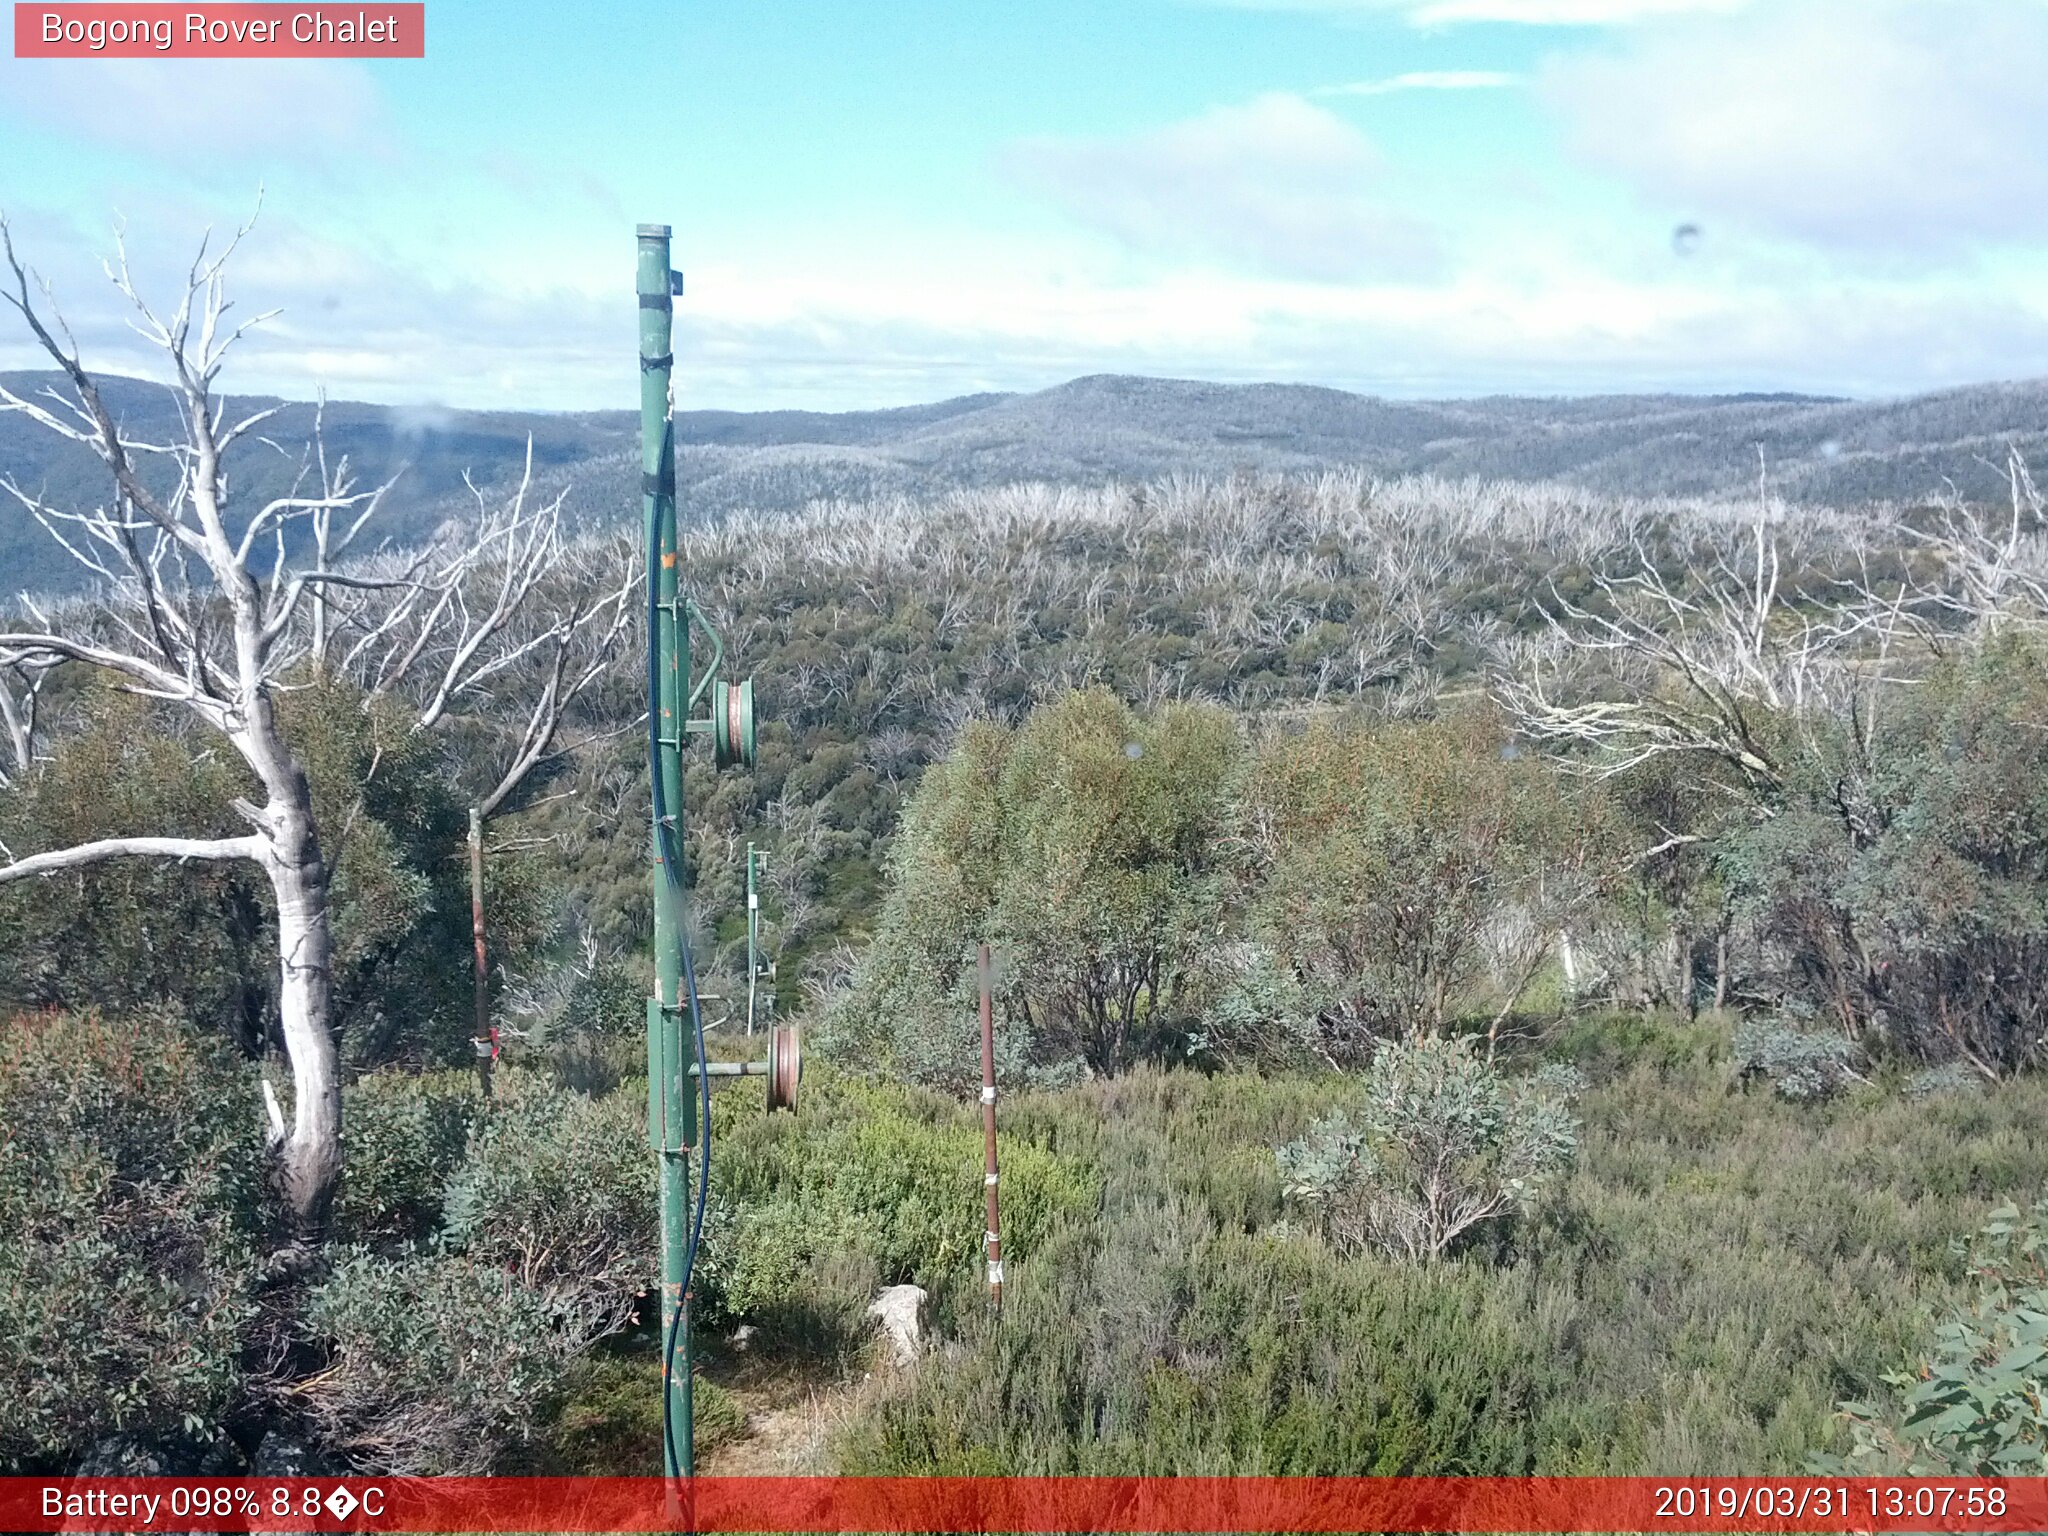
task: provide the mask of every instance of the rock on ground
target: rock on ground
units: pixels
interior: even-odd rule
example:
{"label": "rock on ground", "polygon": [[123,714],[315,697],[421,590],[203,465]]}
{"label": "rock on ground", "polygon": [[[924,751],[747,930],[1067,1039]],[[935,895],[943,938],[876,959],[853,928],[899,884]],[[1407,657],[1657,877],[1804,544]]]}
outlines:
{"label": "rock on ground", "polygon": [[917,1359],[923,1348],[923,1319],[927,1293],[923,1288],[909,1284],[900,1284],[883,1289],[868,1309],[868,1315],[876,1319],[889,1343],[893,1360],[899,1366],[909,1365]]}

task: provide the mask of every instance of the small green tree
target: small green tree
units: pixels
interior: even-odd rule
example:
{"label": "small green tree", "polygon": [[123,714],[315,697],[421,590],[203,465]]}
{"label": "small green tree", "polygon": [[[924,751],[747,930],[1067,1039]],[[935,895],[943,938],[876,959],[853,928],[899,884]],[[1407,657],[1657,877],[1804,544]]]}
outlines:
{"label": "small green tree", "polygon": [[[974,952],[979,941],[993,938],[1003,823],[998,787],[1015,734],[996,722],[976,720],[964,730],[950,755],[929,769],[907,807],[888,859],[889,890],[874,935],[855,969],[850,989],[829,1008],[819,1042],[825,1053],[891,1076],[960,1090],[979,1081]],[[1007,1018],[998,1038],[999,1074],[1012,1080],[1028,1066],[1028,1047]]]}
{"label": "small green tree", "polygon": [[[347,681],[308,682],[279,697],[275,713],[296,742],[315,814],[329,831],[323,847],[331,889],[333,1019],[345,1056],[360,1066],[400,1059],[453,1064],[470,1056],[470,974],[450,959],[469,951],[469,904],[461,850],[467,808],[450,780],[445,743],[417,730],[391,700],[370,698]],[[261,1055],[281,1044],[274,897],[259,872],[244,861],[119,861],[87,864],[31,884],[0,885],[0,1001],[21,1005],[117,1010],[158,1005],[183,1018],[221,1020],[246,1054]],[[80,728],[58,738],[44,760],[0,800],[0,844],[17,848],[84,844],[125,831],[233,833],[235,798],[255,790],[236,760],[208,751],[181,714],[102,685],[83,689]],[[486,865],[494,954],[514,961],[542,932],[542,905],[523,859],[501,856]]]}
{"label": "small green tree", "polygon": [[1016,732],[983,722],[969,727],[951,756],[924,775],[891,855],[892,886],[875,939],[828,1023],[827,1040],[839,1055],[955,1088],[979,1081],[975,954],[981,941],[997,946],[1004,1063],[1010,1072],[1067,1061],[1112,1076],[1188,1029],[1197,1013],[1198,959],[1217,932],[1222,889],[1217,849],[1238,737],[1230,718],[1219,710],[1181,704],[1143,718],[1103,689],[1072,693],[1041,708]]}
{"label": "small green tree", "polygon": [[1216,847],[1238,738],[1229,717],[1213,709],[1178,704],[1142,720],[1105,690],[1074,694],[1035,715],[1020,734],[1003,774],[1000,795],[1006,817],[997,915],[1000,939],[1011,956],[1005,999],[1043,1049],[1079,1057],[1096,1074],[1113,1076],[1187,1026],[1195,959],[1217,933],[1221,883]]}
{"label": "small green tree", "polygon": [[1546,1068],[1524,1082],[1512,1083],[1480,1056],[1468,1038],[1421,1037],[1384,1041],[1374,1055],[1357,1108],[1319,1120],[1307,1136],[1278,1151],[1288,1196],[1311,1210],[1333,1242],[1347,1251],[1376,1250],[1421,1260],[1440,1258],[1470,1229],[1532,1207],[1567,1168],[1576,1149],[1578,1125],[1568,1106],[1578,1082],[1568,1069]]}
{"label": "small green tree", "polygon": [[1516,1004],[1565,927],[1591,906],[1600,889],[1601,807],[1590,794],[1572,795],[1547,764],[1518,755],[1495,722],[1478,716],[1421,725],[1318,724],[1304,733],[1270,737],[1249,762],[1237,811],[1243,875],[1252,890],[1252,923],[1261,939],[1293,968],[1320,1013],[1333,1051],[1362,1056],[1376,1037],[1411,1029],[1441,1031],[1464,1009],[1489,1004],[1496,1025]]}
{"label": "small green tree", "polygon": [[[236,862],[196,861],[185,866],[122,860],[91,866],[30,886],[0,887],[0,1003],[17,1008],[93,1008],[115,1014],[158,1006],[179,1017],[221,1020],[246,1051],[260,1051],[274,1002],[275,939],[269,916],[271,895],[259,872]],[[11,848],[72,845],[130,830],[162,836],[184,831],[223,835],[234,831],[226,803],[248,788],[235,763],[197,751],[180,718],[110,687],[87,686],[75,700],[77,728],[58,737],[0,801],[0,842]]]}
{"label": "small green tree", "polygon": [[1743,832],[1749,816],[1742,779],[1717,759],[1659,755],[1648,758],[1606,781],[1617,869],[1605,907],[1621,952],[1611,957],[1609,987],[1615,1001],[1652,1010],[1727,1006],[1734,984],[1732,909],[1725,872],[1717,856],[1724,838]]}
{"label": "small green tree", "polygon": [[[394,1062],[452,1065],[472,1060],[473,980],[466,960],[471,942],[466,840],[468,797],[453,778],[467,767],[451,740],[419,731],[410,715],[391,699],[372,697],[348,681],[318,681],[287,694],[279,709],[306,768],[332,871],[336,1025],[346,1057],[360,1067]],[[484,862],[491,958],[499,965],[516,964],[545,932],[547,913],[530,861],[518,855],[495,854]]]}
{"label": "small green tree", "polygon": [[2048,651],[2010,633],[1890,694],[1874,722],[1811,721],[1781,756],[1783,789],[1774,813],[1727,837],[1717,851],[1738,903],[1778,959],[1776,984],[1850,1038],[1897,1050],[1918,1063],[1965,1061],[1987,1078],[2000,1078],[2039,1060],[2048,1044],[2048,730]]}

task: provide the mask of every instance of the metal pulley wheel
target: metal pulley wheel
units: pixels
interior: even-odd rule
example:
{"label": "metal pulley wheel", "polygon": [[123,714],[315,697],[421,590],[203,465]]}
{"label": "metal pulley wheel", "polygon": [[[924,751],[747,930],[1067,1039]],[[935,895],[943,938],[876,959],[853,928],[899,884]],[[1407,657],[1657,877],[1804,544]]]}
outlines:
{"label": "metal pulley wheel", "polygon": [[756,735],[752,678],[748,678],[735,685],[721,679],[713,683],[710,709],[715,765],[719,770],[739,765],[752,767],[756,759]]}
{"label": "metal pulley wheel", "polygon": [[801,1052],[798,1025],[776,1025],[770,1030],[767,1079],[767,1108],[771,1111],[780,1110],[795,1111],[798,1085],[801,1075]]}

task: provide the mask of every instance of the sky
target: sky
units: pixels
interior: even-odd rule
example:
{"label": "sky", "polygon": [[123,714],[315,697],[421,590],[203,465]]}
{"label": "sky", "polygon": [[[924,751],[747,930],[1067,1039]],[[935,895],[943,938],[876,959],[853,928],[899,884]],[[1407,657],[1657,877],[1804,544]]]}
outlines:
{"label": "sky", "polygon": [[[120,240],[141,286],[171,305],[197,244],[257,217],[229,272],[241,313],[278,310],[238,352],[225,387],[436,408],[598,409],[635,402],[634,225],[671,223],[687,288],[677,310],[678,397],[688,406],[840,410],[1047,386],[1090,372],[1309,382],[1395,397],[1765,390],[1891,396],[2048,370],[2048,0],[753,0],[574,5],[551,0],[428,0],[424,60],[0,60],[0,207],[95,364],[128,373],[152,367],[100,269]],[[0,325],[0,368],[34,362],[19,326]]]}

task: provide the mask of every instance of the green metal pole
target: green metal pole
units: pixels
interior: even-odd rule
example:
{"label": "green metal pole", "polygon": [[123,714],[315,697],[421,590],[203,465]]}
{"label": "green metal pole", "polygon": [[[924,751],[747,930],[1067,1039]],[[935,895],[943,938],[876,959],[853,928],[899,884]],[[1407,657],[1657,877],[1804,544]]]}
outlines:
{"label": "green metal pole", "polygon": [[[644,534],[651,561],[653,675],[658,696],[655,766],[661,792],[652,841],[656,994],[649,1006],[650,1139],[658,1157],[662,1238],[661,1291],[664,1389],[675,1432],[664,1448],[665,1473],[671,1477],[694,1473],[690,1327],[683,1287],[689,1216],[689,1158],[696,1141],[696,1107],[689,1067],[692,1056],[685,1034],[687,999],[683,996],[684,870],[667,868],[669,856],[681,861],[685,826],[681,761],[685,691],[690,666],[688,628],[680,605],[672,398],[672,286],[669,226],[644,224],[638,228],[637,278],[642,429]],[[680,1315],[680,1335],[673,1355],[667,1348],[672,1322]]]}

